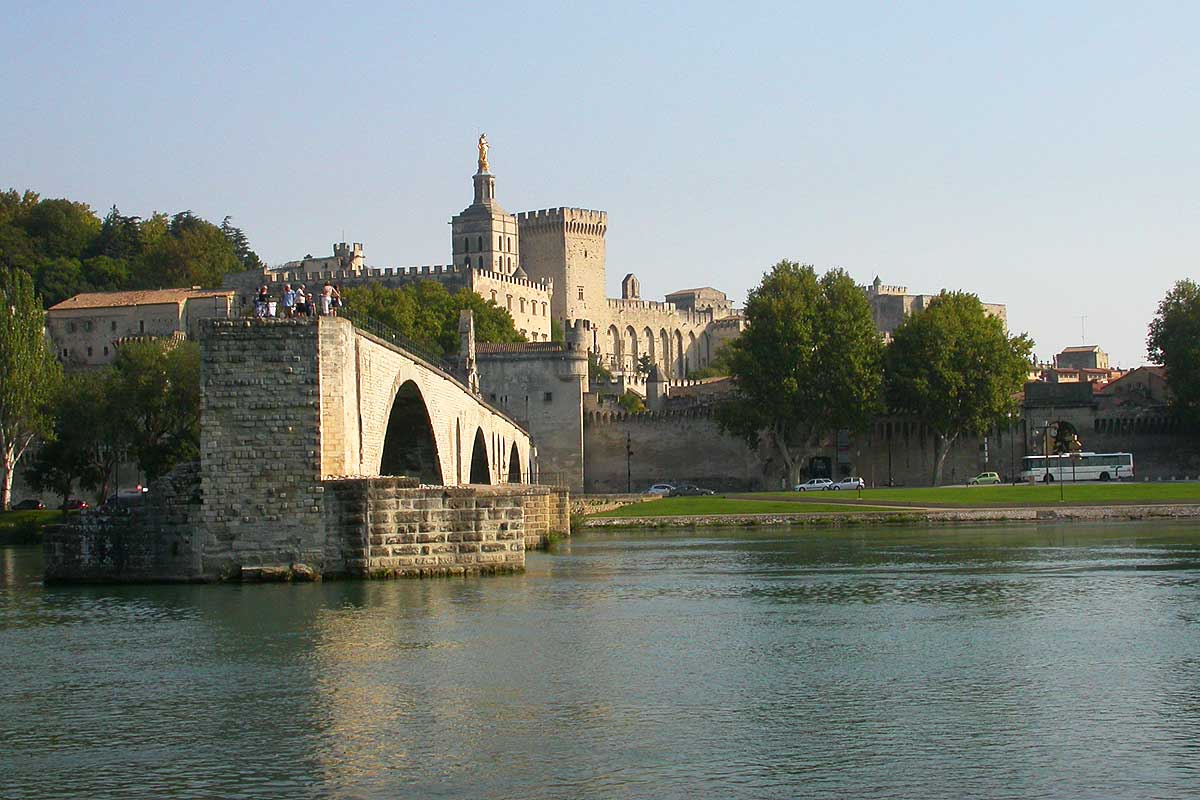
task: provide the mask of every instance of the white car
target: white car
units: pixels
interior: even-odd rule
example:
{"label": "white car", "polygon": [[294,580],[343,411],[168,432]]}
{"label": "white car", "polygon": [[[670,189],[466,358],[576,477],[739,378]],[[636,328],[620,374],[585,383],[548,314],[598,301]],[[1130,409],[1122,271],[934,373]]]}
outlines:
{"label": "white car", "polygon": [[829,489],[833,484],[832,480],[827,478],[813,478],[804,483],[794,486],[794,491],[800,492],[811,491],[823,491]]}
{"label": "white car", "polygon": [[827,487],[830,490],[840,490],[842,489],[857,490],[865,488],[865,481],[859,477],[847,477]]}
{"label": "white car", "polygon": [[651,495],[668,496],[674,489],[673,485],[665,483],[661,483],[650,486],[644,494]]}

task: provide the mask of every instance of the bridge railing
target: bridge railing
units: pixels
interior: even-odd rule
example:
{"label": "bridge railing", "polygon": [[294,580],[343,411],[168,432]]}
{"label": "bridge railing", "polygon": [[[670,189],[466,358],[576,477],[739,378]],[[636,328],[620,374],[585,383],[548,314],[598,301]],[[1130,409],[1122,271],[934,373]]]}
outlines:
{"label": "bridge railing", "polygon": [[384,340],[401,347],[436,367],[453,375],[458,364],[437,354],[427,346],[408,337],[391,327],[361,312],[351,309],[342,309],[339,315],[353,323],[356,327]]}

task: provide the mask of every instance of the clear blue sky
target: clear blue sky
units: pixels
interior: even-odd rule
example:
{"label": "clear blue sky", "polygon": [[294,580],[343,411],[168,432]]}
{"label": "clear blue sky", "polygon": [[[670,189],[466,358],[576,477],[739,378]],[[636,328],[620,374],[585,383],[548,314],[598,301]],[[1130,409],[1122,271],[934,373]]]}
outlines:
{"label": "clear blue sky", "polygon": [[848,3],[608,3],[230,4],[12,3],[0,2],[1,184],[140,214],[189,208],[214,221],[230,213],[269,263],[325,252],[342,236],[365,243],[369,263],[382,266],[445,263],[450,251],[447,221],[470,201],[476,135],[488,131],[498,198],[510,211],[569,205],[607,210],[609,294],[627,271],[639,275],[645,298],[693,285],[715,285],[740,301],[769,265],[785,257],[924,292],[956,287],[1008,305],[1011,328],[1032,334],[1043,356],[1080,341],[1081,326],[1123,366],[1143,362],[1145,327],[1173,281],[1197,276],[1200,101],[1200,5],[1193,3]]}

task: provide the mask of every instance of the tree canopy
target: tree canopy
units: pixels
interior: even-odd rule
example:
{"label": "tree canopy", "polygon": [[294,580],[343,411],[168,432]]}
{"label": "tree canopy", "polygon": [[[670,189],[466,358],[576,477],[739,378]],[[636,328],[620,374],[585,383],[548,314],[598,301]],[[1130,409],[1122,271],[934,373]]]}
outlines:
{"label": "tree canopy", "polygon": [[61,368],[45,335],[45,313],[36,300],[30,276],[22,270],[0,267],[0,511],[9,509],[14,471],[33,440],[51,433],[50,404],[61,378]]}
{"label": "tree canopy", "polygon": [[342,291],[344,306],[353,313],[361,313],[393,329],[424,346],[438,356],[457,353],[459,346],[458,323],[460,310],[473,311],[476,341],[489,343],[520,342],[525,340],[515,328],[510,313],[465,287],[452,295],[443,284],[433,281],[418,281],[394,288],[374,284],[347,288]]}
{"label": "tree canopy", "polygon": [[932,482],[939,485],[944,462],[955,441],[962,435],[982,435],[1017,408],[1017,396],[1026,380],[1033,343],[1025,334],[1010,338],[1001,319],[988,314],[975,294],[943,291],[923,310],[908,316],[896,329],[885,356],[884,368],[886,398],[891,410],[916,417],[933,432],[936,446]]}
{"label": "tree canopy", "polygon": [[724,349],[734,388],[733,398],[718,410],[718,422],[724,430],[742,438],[753,448],[764,441],[781,460],[790,482],[799,478],[800,459],[820,434],[840,429],[863,429],[879,407],[882,345],[873,324],[869,305],[863,292],[845,272],[836,269],[819,277],[812,266],[781,260],[749,294],[745,309],[748,328]]}
{"label": "tree canopy", "polygon": [[1165,367],[1174,411],[1190,423],[1200,422],[1200,285],[1188,278],[1177,282],[1159,304],[1156,315],[1150,324],[1147,341],[1147,353],[1151,360]]}
{"label": "tree canopy", "polygon": [[41,199],[35,192],[0,191],[0,267],[19,269],[31,276],[37,293],[47,307],[80,292],[189,286],[219,287],[226,273],[262,266],[243,231],[233,225],[228,215],[219,227],[187,211],[170,216],[156,213],[145,219],[124,215],[114,205],[101,221],[86,204],[64,199]]}

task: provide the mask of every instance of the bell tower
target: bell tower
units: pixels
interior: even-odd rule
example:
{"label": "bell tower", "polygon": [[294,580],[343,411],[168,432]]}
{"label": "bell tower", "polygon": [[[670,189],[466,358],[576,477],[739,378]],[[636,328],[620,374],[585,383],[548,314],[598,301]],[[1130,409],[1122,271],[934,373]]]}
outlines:
{"label": "bell tower", "polygon": [[520,266],[519,240],[517,220],[497,203],[495,197],[495,177],[491,174],[488,155],[490,147],[485,134],[481,134],[478,141],[478,168],[472,179],[474,192],[472,204],[451,219],[453,263],[459,266],[511,276]]}

